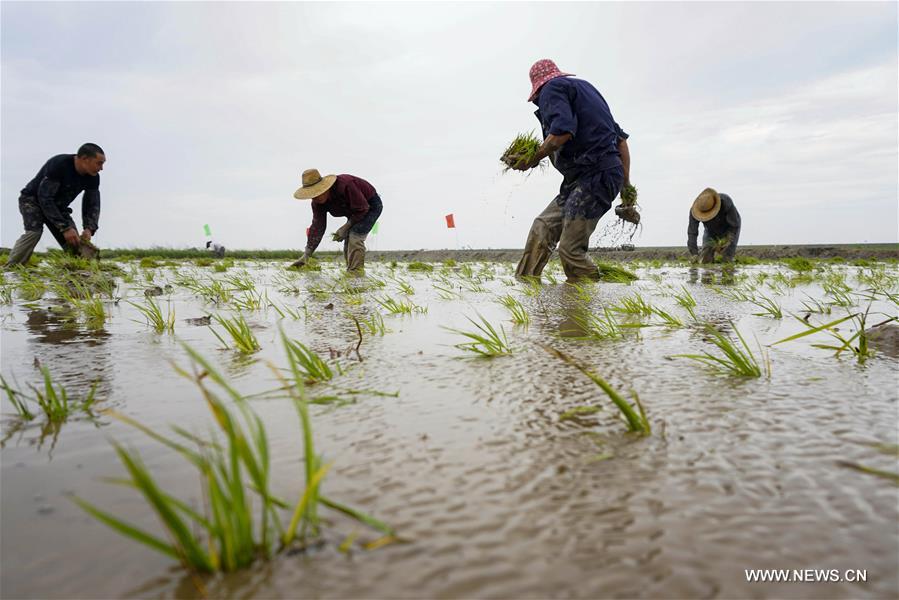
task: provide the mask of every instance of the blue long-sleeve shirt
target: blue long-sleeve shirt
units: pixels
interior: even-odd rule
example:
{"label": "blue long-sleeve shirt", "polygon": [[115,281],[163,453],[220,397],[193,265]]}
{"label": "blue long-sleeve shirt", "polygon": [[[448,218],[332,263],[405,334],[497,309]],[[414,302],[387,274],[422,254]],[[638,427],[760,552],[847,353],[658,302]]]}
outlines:
{"label": "blue long-sleeve shirt", "polygon": [[586,81],[569,77],[558,77],[543,84],[535,101],[539,109],[535,113],[541,124],[544,138],[551,134],[560,136],[569,133],[573,136],[551,159],[554,165],[563,175],[566,181],[572,181],[586,174],[622,165],[618,144],[620,139],[625,139],[629,137],[614,120],[607,102],[596,88]]}

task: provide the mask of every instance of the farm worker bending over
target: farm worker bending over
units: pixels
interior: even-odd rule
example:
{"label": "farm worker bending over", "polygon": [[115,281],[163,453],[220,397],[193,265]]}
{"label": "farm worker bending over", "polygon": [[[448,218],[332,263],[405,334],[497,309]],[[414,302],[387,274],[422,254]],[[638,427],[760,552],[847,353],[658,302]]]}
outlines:
{"label": "farm worker bending over", "polygon": [[345,257],[348,271],[363,270],[365,253],[365,239],[382,212],[382,202],[375,189],[371,184],[361,178],[346,174],[321,176],[317,169],[309,169],[302,173],[302,186],[293,194],[296,199],[312,199],[313,220],[310,228],[304,255],[290,266],[296,267],[303,266],[318,246],[325,232],[328,214],[339,217],[347,216],[347,222],[333,234],[334,241],[343,241]]}
{"label": "farm worker bending over", "polygon": [[[741,218],[731,198],[725,194],[720,194],[712,188],[705,188],[694,201],[690,210],[688,229],[688,247],[690,254],[703,263],[712,263],[716,253],[720,253],[724,262],[733,262],[741,229]],[[700,254],[697,247],[698,227],[701,221],[704,225],[703,244]]]}
{"label": "farm worker bending over", "polygon": [[225,254],[226,249],[224,246],[210,240],[206,242],[206,248],[212,252],[215,257],[219,258],[223,258]]}
{"label": "farm worker bending over", "polygon": [[546,59],[536,62],[529,71],[532,89],[528,99],[539,107],[535,114],[541,124],[544,140],[538,152],[528,164],[513,166],[519,171],[535,167],[546,156],[563,176],[559,193],[534,221],[529,233],[523,255],[517,267],[517,276],[539,276],[557,244],[562,265],[568,279],[587,278],[599,279],[599,270],[587,255],[589,240],[599,220],[609,209],[614,199],[629,180],[630,161],[626,134],[615,121],[605,100],[596,88],[586,81],[572,78],[570,74],[561,72],[553,61]]}
{"label": "farm worker bending over", "polygon": [[[6,267],[27,263],[42,235],[45,224],[63,249],[74,253],[82,240],[89,242],[98,229],[100,210],[99,174],[106,160],[105,153],[97,144],[85,143],[78,150],[77,154],[60,154],[48,159],[31,181],[21,190],[18,202],[24,225],[25,232],[16,242],[10,253]],[[68,207],[82,191],[82,218],[83,230],[80,239],[76,226],[71,216],[72,210]]]}

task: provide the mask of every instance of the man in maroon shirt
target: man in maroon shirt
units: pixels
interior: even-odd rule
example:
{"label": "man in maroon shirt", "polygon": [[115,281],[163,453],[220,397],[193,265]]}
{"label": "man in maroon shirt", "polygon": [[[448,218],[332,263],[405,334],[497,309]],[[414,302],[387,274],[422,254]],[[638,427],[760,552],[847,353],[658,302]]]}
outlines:
{"label": "man in maroon shirt", "polygon": [[317,169],[309,169],[302,173],[302,186],[293,194],[296,199],[312,199],[313,220],[310,228],[304,255],[292,264],[292,268],[304,265],[317,248],[325,232],[328,213],[337,217],[348,217],[347,222],[333,234],[334,241],[343,241],[348,272],[362,270],[364,266],[365,246],[364,241],[382,212],[382,201],[372,185],[363,179],[348,174],[321,176]]}

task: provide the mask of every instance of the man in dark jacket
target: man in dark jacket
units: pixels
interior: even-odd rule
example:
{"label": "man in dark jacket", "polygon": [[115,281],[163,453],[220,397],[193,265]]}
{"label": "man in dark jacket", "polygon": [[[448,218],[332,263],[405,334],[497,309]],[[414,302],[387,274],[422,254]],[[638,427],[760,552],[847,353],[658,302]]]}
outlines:
{"label": "man in dark jacket", "polygon": [[[74,252],[82,241],[89,242],[98,229],[100,211],[99,174],[106,160],[104,151],[96,144],[86,143],[81,146],[76,154],[63,154],[52,157],[43,165],[36,175],[21,191],[19,199],[19,209],[23,219],[25,232],[16,242],[10,253],[6,267],[27,263],[42,235],[45,224],[63,249]],[[80,238],[68,207],[82,191],[82,233]]]}
{"label": "man in dark jacket", "polygon": [[[716,253],[721,255],[723,262],[733,262],[741,229],[741,218],[731,198],[726,194],[720,194],[712,188],[707,188],[698,195],[691,207],[688,228],[688,249],[691,254],[702,263],[710,263],[714,261]],[[701,221],[704,225],[704,232],[701,254],[697,247],[698,226]]]}
{"label": "man in dark jacket", "polygon": [[599,220],[609,209],[614,199],[629,181],[630,158],[627,143],[628,136],[615,121],[605,100],[594,86],[560,71],[553,61],[546,59],[537,62],[529,69],[532,89],[529,99],[540,108],[535,113],[541,124],[544,141],[534,158],[529,163],[512,166],[520,171],[535,167],[545,157],[549,157],[553,165],[563,176],[560,192],[534,221],[516,272],[518,276],[539,276],[557,244],[563,268],[568,279],[586,278],[599,279],[599,270],[587,255],[589,240]]}
{"label": "man in dark jacket", "polygon": [[312,199],[313,220],[309,231],[304,255],[290,266],[297,267],[303,266],[318,247],[325,232],[328,214],[339,217],[347,217],[347,222],[333,234],[333,241],[344,241],[344,253],[348,271],[360,271],[364,268],[365,246],[364,241],[382,212],[382,201],[372,185],[363,179],[348,174],[321,176],[318,170],[310,169],[303,172],[302,185],[294,194],[295,199]]}

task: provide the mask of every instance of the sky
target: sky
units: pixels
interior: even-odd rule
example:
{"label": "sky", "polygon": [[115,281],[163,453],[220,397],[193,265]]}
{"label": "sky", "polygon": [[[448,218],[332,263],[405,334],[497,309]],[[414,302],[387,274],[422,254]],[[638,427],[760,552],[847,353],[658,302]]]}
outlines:
{"label": "sky", "polygon": [[[10,247],[22,232],[17,195],[47,159],[91,140],[104,148],[108,160],[101,176],[102,211],[95,244],[111,248],[184,248],[205,246],[204,223],[210,226],[214,240],[232,249],[303,249],[311,206],[292,197],[304,169],[361,176],[375,186],[385,205],[376,234],[368,238],[369,249],[522,248],[531,222],[556,195],[562,176],[553,169],[503,173],[499,155],[517,133],[540,129],[529,96],[529,67],[546,57],[600,89],[619,125],[630,134],[631,179],[639,191],[643,225],[633,242],[638,246],[685,245],[689,206],[705,186],[731,195],[743,218],[740,244],[816,244],[899,241],[899,68],[896,2],[696,2],[454,3],[100,2],[32,3],[3,1],[0,10],[0,245]],[[599,233],[617,221],[611,210],[596,229]],[[56,246],[47,231],[37,248]],[[447,230],[444,215],[454,213],[456,229]],[[80,227],[81,198],[71,205]],[[319,249],[339,249],[327,235]],[[329,217],[329,233],[345,221]],[[590,244],[604,243],[597,232]]]}

